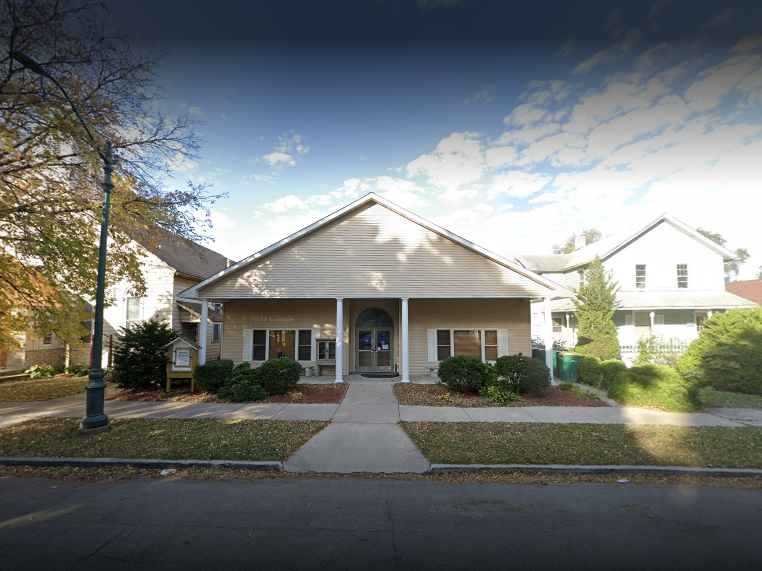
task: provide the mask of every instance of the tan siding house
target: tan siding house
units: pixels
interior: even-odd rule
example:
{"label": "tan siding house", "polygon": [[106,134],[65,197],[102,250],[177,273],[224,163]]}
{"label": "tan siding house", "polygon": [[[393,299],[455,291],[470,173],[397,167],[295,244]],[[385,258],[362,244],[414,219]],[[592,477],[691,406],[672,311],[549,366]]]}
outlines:
{"label": "tan siding house", "polygon": [[255,365],[281,354],[299,360],[307,371],[335,375],[338,382],[348,373],[401,376],[404,383],[412,376],[429,375],[447,355],[467,354],[494,361],[499,355],[530,352],[530,300],[568,297],[569,291],[551,281],[491,253],[373,194],[368,195],[318,222],[179,294],[179,299],[200,300],[204,308],[213,303],[224,303],[222,357]]}

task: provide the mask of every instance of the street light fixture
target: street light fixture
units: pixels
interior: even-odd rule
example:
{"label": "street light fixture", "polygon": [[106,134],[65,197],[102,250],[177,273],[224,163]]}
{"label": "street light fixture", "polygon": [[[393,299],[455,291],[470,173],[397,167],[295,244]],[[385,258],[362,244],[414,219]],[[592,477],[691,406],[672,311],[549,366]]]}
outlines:
{"label": "street light fixture", "polygon": [[[116,163],[111,141],[107,141],[104,150],[98,153],[104,164],[104,178],[102,185],[104,193],[102,207],[96,297],[95,318],[92,349],[91,367],[86,388],[86,414],[80,424],[80,431],[86,433],[96,433],[110,429],[108,416],[104,413],[104,396],[105,390],[104,373],[102,367],[103,311],[105,295],[105,280],[108,227],[111,192],[113,188],[112,179],[113,168]],[[26,68],[48,79],[58,87],[75,113],[91,141],[97,145],[97,141],[63,86],[45,70],[43,66],[27,55],[13,50],[10,55]]]}

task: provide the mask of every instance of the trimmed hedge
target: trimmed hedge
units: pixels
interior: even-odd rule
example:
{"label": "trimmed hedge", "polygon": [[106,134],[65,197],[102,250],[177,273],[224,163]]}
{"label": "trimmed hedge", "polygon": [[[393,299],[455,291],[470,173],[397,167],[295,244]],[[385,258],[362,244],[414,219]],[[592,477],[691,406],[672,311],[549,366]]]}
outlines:
{"label": "trimmed hedge", "polygon": [[628,369],[625,363],[616,359],[612,359],[603,361],[597,357],[587,356],[578,364],[579,380],[595,388],[603,390],[608,390],[615,381],[618,375]]}
{"label": "trimmed hedge", "polygon": [[255,375],[256,382],[266,390],[269,395],[279,395],[284,394],[296,386],[299,380],[302,367],[300,363],[289,358],[275,358],[266,361],[253,371]]}
{"label": "trimmed hedge", "polygon": [[217,394],[219,390],[231,377],[234,368],[232,360],[222,359],[218,360],[210,361],[202,365],[197,365],[194,370],[193,375],[196,386],[202,391],[212,394]]}
{"label": "trimmed hedge", "polygon": [[500,357],[497,361],[497,372],[500,379],[507,382],[511,391],[520,394],[539,396],[546,394],[550,387],[550,370],[546,365],[537,359],[526,357],[520,354]]}
{"label": "trimmed hedge", "polygon": [[701,408],[699,392],[697,385],[687,380],[674,369],[665,365],[645,365],[636,366],[619,373],[608,390],[609,397],[621,403],[633,406],[656,408],[661,410],[675,412],[692,412]]}
{"label": "trimmed hedge", "polygon": [[697,384],[685,378],[671,367],[664,365],[645,365],[628,368],[623,362],[616,360],[603,361],[594,357],[585,357],[579,365],[581,381],[596,388],[606,390],[609,397],[620,403],[632,406],[645,407],[675,412],[690,412],[701,408],[700,396]]}
{"label": "trimmed hedge", "polygon": [[762,394],[762,307],[747,309],[736,309],[723,313],[717,313],[704,322],[704,327],[697,339],[693,341],[686,351],[678,360],[678,369],[682,374],[703,386],[710,387],[715,390],[736,392],[750,394]]}
{"label": "trimmed hedge", "polygon": [[438,372],[439,380],[446,385],[457,391],[467,393],[478,393],[489,385],[490,381],[496,380],[497,376],[494,366],[489,363],[482,362],[480,358],[464,356],[455,356],[447,358],[440,362]]}

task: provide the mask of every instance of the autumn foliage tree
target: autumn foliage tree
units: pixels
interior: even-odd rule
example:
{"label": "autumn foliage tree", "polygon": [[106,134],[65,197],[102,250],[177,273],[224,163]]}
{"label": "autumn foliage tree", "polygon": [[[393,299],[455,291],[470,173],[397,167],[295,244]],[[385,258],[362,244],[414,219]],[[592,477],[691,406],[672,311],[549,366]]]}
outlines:
{"label": "autumn foliage tree", "polygon": [[[145,286],[139,269],[141,253],[130,238],[140,233],[149,242],[156,227],[195,241],[201,239],[197,213],[217,199],[202,186],[167,188],[166,181],[172,181],[172,162],[194,158],[200,143],[189,116],[168,117],[157,104],[163,95],[153,75],[163,54],[129,42],[114,26],[104,6],[80,0],[0,0],[0,249],[0,348],[10,345],[18,330],[55,331],[66,337],[77,335],[84,301],[94,299],[102,193],[103,164],[98,153],[109,139],[122,159],[114,174],[106,284],[130,280],[138,296]],[[50,77],[56,80],[79,110],[98,142],[92,143],[61,90]],[[33,72],[11,55],[19,52],[37,61],[49,77]]]}
{"label": "autumn foliage tree", "polygon": [[618,284],[612,280],[611,274],[606,272],[600,257],[596,256],[585,271],[583,281],[575,292],[576,296],[573,300],[575,306],[578,323],[577,344],[575,350],[580,353],[597,357],[604,360],[613,359],[620,359],[621,355],[616,326],[613,321],[613,316],[617,306],[616,297],[618,290]]}

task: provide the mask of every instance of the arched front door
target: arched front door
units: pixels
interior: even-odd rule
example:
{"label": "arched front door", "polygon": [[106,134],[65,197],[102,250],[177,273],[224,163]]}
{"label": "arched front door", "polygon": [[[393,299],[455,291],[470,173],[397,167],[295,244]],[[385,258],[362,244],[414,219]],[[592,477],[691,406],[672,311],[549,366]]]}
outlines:
{"label": "arched front door", "polygon": [[358,317],[355,330],[356,348],[356,372],[393,372],[394,362],[393,348],[394,344],[393,329],[393,322],[391,316],[385,311],[379,308],[367,308]]}

